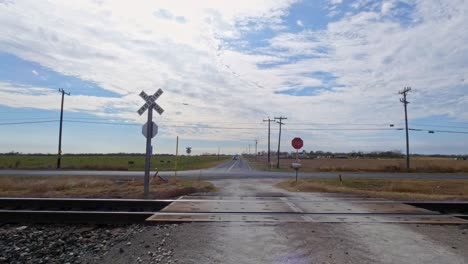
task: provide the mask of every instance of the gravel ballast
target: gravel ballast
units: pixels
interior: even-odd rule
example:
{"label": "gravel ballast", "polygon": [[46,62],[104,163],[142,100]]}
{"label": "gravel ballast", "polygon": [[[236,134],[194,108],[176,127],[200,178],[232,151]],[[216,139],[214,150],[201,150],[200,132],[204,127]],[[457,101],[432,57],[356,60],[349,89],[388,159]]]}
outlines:
{"label": "gravel ballast", "polygon": [[[0,263],[109,263],[164,263],[171,262],[172,250],[165,248],[166,242],[169,238],[171,231],[175,225],[160,225],[156,226],[140,225],[113,226],[107,225],[99,226],[95,225],[4,225],[0,227]],[[141,236],[151,236],[151,239],[141,240]]]}

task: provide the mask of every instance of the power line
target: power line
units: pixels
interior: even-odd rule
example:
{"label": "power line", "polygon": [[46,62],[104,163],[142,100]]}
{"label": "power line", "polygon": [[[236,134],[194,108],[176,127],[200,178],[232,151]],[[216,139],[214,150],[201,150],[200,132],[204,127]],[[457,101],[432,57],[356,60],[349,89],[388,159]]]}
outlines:
{"label": "power line", "polygon": [[363,126],[388,126],[393,124],[395,123],[322,123],[304,122],[291,122],[287,124],[296,125],[305,125],[324,126],[356,126],[354,125]]}
{"label": "power line", "polygon": [[412,124],[416,126],[431,127],[440,127],[453,128],[468,129],[468,126],[456,126],[444,125],[440,125],[424,124],[414,123]]}
{"label": "power line", "polygon": [[57,116],[43,116],[39,117],[22,117],[18,118],[16,117],[4,118],[0,118],[0,120],[23,120],[27,121],[32,120],[39,120],[49,118],[54,118]]}
{"label": "power line", "polygon": [[[393,126],[397,123],[332,123],[325,123],[303,122],[291,122],[287,124],[294,125],[302,125],[325,126],[387,126]],[[98,117],[70,117],[66,120],[95,120],[112,123],[116,122],[120,122],[126,119],[121,118],[105,119]],[[23,120],[27,121],[31,120],[38,120],[48,118],[54,118],[56,115],[46,115],[48,116],[32,117],[22,117],[18,118],[12,117],[4,117],[0,118],[0,120]],[[205,121],[201,124],[238,124],[255,125],[259,125],[262,123],[256,122],[237,122],[215,121]],[[468,126],[443,125],[439,125],[419,123],[412,123],[416,126],[429,127],[441,127],[463,129],[468,129]],[[186,121],[178,120],[166,120],[161,123],[177,123],[194,124],[198,124],[195,122]],[[465,123],[458,123],[463,125]],[[5,113],[11,113],[10,111]]]}
{"label": "power line", "polygon": [[0,123],[0,125],[15,125],[28,124],[45,123],[57,122],[60,120],[43,120],[41,121],[32,121],[16,122],[4,123]]}
{"label": "power line", "polygon": [[[400,131],[405,128],[286,128],[283,130],[288,131]],[[161,127],[168,128],[188,128],[207,129],[230,130],[262,130],[265,128],[247,127],[229,127],[211,126],[207,127],[191,126],[164,125],[163,125]],[[84,121],[64,119],[63,122],[74,123],[92,124],[115,125],[138,126],[142,125],[137,123],[105,122]],[[51,123],[61,121],[57,119],[58,120],[44,120],[34,121],[14,122],[0,123],[0,126],[9,125],[38,124],[36,123]],[[435,130],[415,128],[408,128],[409,131],[418,131],[443,133],[447,133],[468,134],[468,131],[441,130]]]}
{"label": "power line", "polygon": [[91,121],[87,121],[69,120],[64,120],[64,122],[75,123],[79,123],[96,124],[100,124],[117,125],[122,125],[137,126],[141,126],[141,124],[133,123],[126,123],[108,122],[103,122]]}
{"label": "power line", "polygon": [[404,128],[288,128],[285,130],[292,131],[388,131],[401,130]]}
{"label": "power line", "polygon": [[421,129],[413,128],[409,128],[410,131],[422,131],[432,133],[436,132],[439,133],[451,133],[464,134],[468,134],[468,131],[457,131],[441,130],[435,130]]}

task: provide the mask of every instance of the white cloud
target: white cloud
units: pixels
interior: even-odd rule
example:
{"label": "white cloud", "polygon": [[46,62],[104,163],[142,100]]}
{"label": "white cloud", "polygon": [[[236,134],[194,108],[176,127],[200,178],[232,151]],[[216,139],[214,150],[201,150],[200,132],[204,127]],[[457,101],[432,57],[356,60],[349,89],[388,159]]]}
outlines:
{"label": "white cloud", "polygon": [[396,3],[394,2],[396,1],[385,1],[382,3],[381,12],[384,15],[388,13],[394,8]]}
{"label": "white cloud", "polygon": [[304,27],[304,25],[302,21],[301,20],[297,20],[296,23],[298,26],[303,27]]}
{"label": "white cloud", "polygon": [[329,2],[332,6],[333,5],[341,4],[343,0],[329,0]]}
{"label": "white cloud", "polygon": [[38,71],[33,70],[31,71],[35,76],[39,76],[40,75],[36,72]]}
{"label": "white cloud", "polygon": [[[462,30],[468,22],[465,14],[468,8],[465,1],[416,1],[412,16],[417,23],[402,25],[396,20],[383,19],[382,15],[398,8],[386,1],[378,5],[362,0],[354,3],[355,11],[330,24],[323,30],[288,33],[283,30],[268,41],[267,47],[250,50],[243,50],[226,44],[226,39],[244,41],[244,33],[267,27],[280,27],[292,1],[246,1],[198,1],[193,5],[170,2],[140,1],[136,4],[125,1],[48,1],[22,1],[0,6],[0,50],[40,64],[59,72],[95,82],[105,89],[120,94],[122,98],[109,98],[90,96],[71,96],[67,98],[70,108],[77,111],[91,111],[101,115],[111,115],[131,120],[144,121],[134,113],[142,102],[138,95],[141,90],[152,91],[161,86],[166,92],[158,101],[167,111],[160,117],[163,121],[202,122],[230,120],[234,122],[256,122],[269,115],[284,114],[293,122],[341,123],[380,122],[398,123],[401,119],[401,107],[396,92],[404,86],[411,85],[416,92],[411,95],[411,118],[445,115],[460,121],[468,121],[468,115],[464,109],[468,101],[466,94],[468,74],[468,33]],[[220,131],[186,128],[182,129],[170,128],[170,133],[184,133],[188,137],[212,139],[251,137],[263,132],[255,131]],[[310,74],[314,72],[326,72],[335,78],[333,84],[310,97],[298,97],[275,93],[284,90],[309,86],[327,86],[324,80]],[[2,83],[0,104],[16,107],[28,106],[32,99],[26,96],[21,100],[12,100],[15,94],[10,84]],[[58,108],[56,91],[33,97],[37,108],[54,109]],[[332,144],[346,148],[366,141],[350,141],[345,138]],[[260,68],[257,64],[272,64],[273,66]],[[340,133],[350,137],[358,133]],[[323,136],[309,133],[306,137]],[[338,133],[325,133],[332,138]],[[330,1],[338,5],[342,1]],[[184,18],[183,24],[177,17]]]}

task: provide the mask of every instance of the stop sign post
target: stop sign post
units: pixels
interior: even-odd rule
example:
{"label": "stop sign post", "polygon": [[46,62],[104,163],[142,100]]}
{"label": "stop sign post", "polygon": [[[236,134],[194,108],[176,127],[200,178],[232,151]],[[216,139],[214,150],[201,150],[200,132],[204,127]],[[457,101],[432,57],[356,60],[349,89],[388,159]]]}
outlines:
{"label": "stop sign post", "polygon": [[295,149],[296,149],[296,162],[292,164],[292,166],[296,172],[296,181],[297,183],[298,175],[298,171],[301,166],[301,165],[298,158],[298,150],[302,148],[303,146],[303,141],[301,138],[297,137],[295,137],[291,142],[292,147]]}

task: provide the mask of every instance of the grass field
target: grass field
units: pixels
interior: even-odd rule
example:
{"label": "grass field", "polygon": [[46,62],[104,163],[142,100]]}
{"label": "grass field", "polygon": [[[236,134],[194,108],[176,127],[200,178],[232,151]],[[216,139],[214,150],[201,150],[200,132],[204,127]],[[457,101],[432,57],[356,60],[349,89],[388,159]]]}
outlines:
{"label": "grass field", "polygon": [[[338,172],[342,171],[355,172],[406,172],[406,159],[331,159],[302,159],[301,162],[302,166],[301,171],[306,172],[312,172],[316,171],[325,172]],[[411,171],[416,172],[468,172],[468,160],[456,160],[445,158],[421,158],[417,158],[411,159]],[[269,170],[267,163],[267,157],[258,157],[256,163],[252,157],[248,158],[248,159],[252,167],[261,170]],[[289,171],[291,170],[290,166],[294,159],[282,159],[280,162],[280,167],[279,171]],[[273,168],[274,171],[279,169]],[[274,159],[275,163],[276,166],[276,159]]]}
{"label": "grass field", "polygon": [[[16,176],[0,176],[0,197],[40,197],[97,198],[143,198],[143,180],[139,178],[134,180],[113,179],[109,178],[57,176],[46,177]],[[175,180],[171,179],[167,183],[158,179],[151,181],[149,198],[158,199],[165,199],[198,192],[209,192],[217,190],[211,183],[203,181],[180,179]]]}
{"label": "grass field", "polygon": [[[144,170],[145,156],[104,155],[106,156],[68,156],[66,155],[62,157],[61,168],[64,169],[102,170]],[[0,169],[52,169],[56,168],[57,156],[23,155],[0,155]],[[218,161],[218,156],[178,156],[178,170],[186,170],[208,168],[229,160],[231,156],[220,156]],[[152,169],[157,168],[161,171],[174,170],[175,166],[175,156],[153,156],[151,162]]]}
{"label": "grass field", "polygon": [[445,180],[399,179],[344,179],[342,185],[338,179],[319,179],[304,179],[297,182],[291,180],[279,183],[279,186],[290,191],[311,192],[333,192],[357,194],[372,197],[376,197],[403,200],[468,200],[468,180]]}

